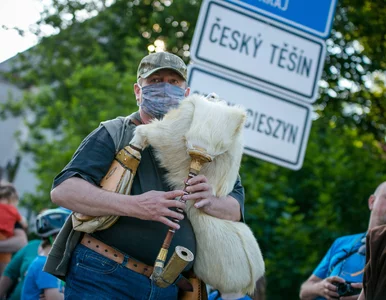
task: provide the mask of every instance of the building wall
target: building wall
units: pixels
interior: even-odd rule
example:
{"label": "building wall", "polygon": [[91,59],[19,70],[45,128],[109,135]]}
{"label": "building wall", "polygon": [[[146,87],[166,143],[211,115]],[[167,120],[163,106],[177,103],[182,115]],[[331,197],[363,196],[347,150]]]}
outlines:
{"label": "building wall", "polygon": [[[35,193],[37,185],[37,180],[31,170],[34,166],[33,156],[22,154],[19,149],[15,135],[19,130],[22,138],[27,136],[27,130],[23,123],[23,121],[21,117],[8,116],[5,120],[0,120],[0,168],[4,169],[9,162],[15,163],[17,155],[22,156],[13,181],[21,198],[26,193]],[[0,103],[2,104],[8,101],[9,97],[12,96],[13,101],[17,101],[21,99],[23,95],[23,91],[3,78],[0,77]],[[9,71],[9,60],[0,64],[0,72]],[[27,213],[21,209],[21,213],[25,215]],[[9,180],[9,178],[3,178],[1,179]]]}

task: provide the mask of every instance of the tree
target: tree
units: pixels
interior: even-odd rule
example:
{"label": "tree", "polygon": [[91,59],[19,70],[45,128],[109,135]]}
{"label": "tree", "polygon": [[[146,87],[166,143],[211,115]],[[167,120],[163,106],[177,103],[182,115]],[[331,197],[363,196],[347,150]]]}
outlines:
{"label": "tree", "polygon": [[244,157],[241,174],[246,193],[246,220],[252,227],[258,239],[265,258],[268,282],[269,299],[280,299],[284,294],[290,299],[296,299],[302,282],[309,276],[327,251],[333,240],[339,236],[366,231],[370,211],[367,206],[367,197],[374,192],[376,185],[385,180],[385,166],[376,162],[384,157],[384,152],[372,134],[360,135],[359,130],[345,126],[339,129],[334,122],[325,122],[325,119],[319,119],[314,122],[304,164],[301,170],[295,172],[248,157]]}
{"label": "tree", "polygon": [[[50,26],[60,33],[51,37],[43,37],[39,45],[19,57],[15,63],[13,72],[5,75],[23,88],[38,87],[39,91],[27,93],[21,102],[8,101],[7,111],[15,115],[23,114],[29,131],[29,139],[22,143],[24,151],[33,152],[37,165],[35,172],[40,182],[38,195],[29,195],[23,203],[38,210],[50,205],[49,194],[52,180],[66,164],[82,139],[98,125],[100,121],[133,112],[136,108],[132,84],[136,81],[136,69],[141,58],[148,53],[147,47],[159,39],[170,44],[170,50],[183,56],[186,46],[183,38],[198,12],[199,4],[177,3],[168,7],[168,2],[161,4],[157,2],[145,1],[140,4],[135,1],[119,1],[107,9],[103,1],[90,1],[87,5],[72,1],[66,3],[54,1],[54,9],[47,8],[37,26]],[[89,13],[100,11],[96,17],[82,22],[75,22],[80,11]],[[178,17],[178,11],[196,11],[190,18]],[[31,110],[35,117],[28,120],[27,115]],[[162,27],[155,25],[162,21]],[[188,40],[192,38],[190,30]],[[55,11],[51,15],[48,10]]]}

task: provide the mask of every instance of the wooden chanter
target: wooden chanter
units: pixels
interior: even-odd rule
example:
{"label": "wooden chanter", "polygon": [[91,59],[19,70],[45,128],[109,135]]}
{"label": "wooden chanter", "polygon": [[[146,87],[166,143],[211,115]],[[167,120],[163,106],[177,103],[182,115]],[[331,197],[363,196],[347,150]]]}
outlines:
{"label": "wooden chanter", "polygon": [[[169,248],[176,229],[170,228],[169,229],[165,238],[162,246],[155,262],[153,273],[151,277],[158,287],[166,287],[173,283],[189,262],[193,261],[194,257],[193,253],[188,249],[184,247],[178,246],[176,248],[166,267],[164,267]],[[211,162],[213,158],[206,152],[206,150],[200,147],[196,147],[186,150],[191,158],[190,169],[189,168],[188,180],[186,181],[183,189],[185,193],[188,186],[187,181],[192,178],[198,175],[203,165],[208,162]],[[183,213],[182,209],[176,207],[177,212]],[[181,198],[177,200],[185,203],[186,201]],[[178,223],[179,219],[173,219],[174,222]]]}

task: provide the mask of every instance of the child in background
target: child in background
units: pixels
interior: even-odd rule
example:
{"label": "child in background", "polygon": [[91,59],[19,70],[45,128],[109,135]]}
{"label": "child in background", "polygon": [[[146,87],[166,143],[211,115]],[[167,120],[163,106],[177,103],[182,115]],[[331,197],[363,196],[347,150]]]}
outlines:
{"label": "child in background", "polygon": [[[0,214],[1,218],[0,225],[0,240],[7,239],[13,236],[15,224],[22,221],[21,215],[19,213],[16,207],[18,202],[18,196],[17,192],[15,188],[12,184],[2,182],[0,185]],[[12,253],[0,253],[0,276],[11,259]]]}
{"label": "child in background", "polygon": [[29,267],[24,281],[21,298],[23,300],[38,300],[41,298],[48,300],[64,300],[63,285],[59,279],[52,275],[43,271],[43,267],[47,259],[47,256],[57,235],[64,224],[70,213],[68,210],[59,208],[55,209],[49,209],[38,215],[36,219],[36,234],[42,238],[42,250]]}

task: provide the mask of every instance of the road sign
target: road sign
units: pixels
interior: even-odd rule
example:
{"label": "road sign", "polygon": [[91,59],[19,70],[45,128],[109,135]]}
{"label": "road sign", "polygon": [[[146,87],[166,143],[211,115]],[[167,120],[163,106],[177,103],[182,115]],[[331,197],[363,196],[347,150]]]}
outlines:
{"label": "road sign", "polygon": [[244,128],[244,153],[276,164],[290,169],[297,170],[301,168],[308,139],[311,123],[311,119],[312,107],[308,104],[299,101],[295,101],[282,97],[278,97],[270,93],[255,87],[248,83],[240,81],[222,73],[214,71],[198,65],[189,65],[189,85],[193,93],[207,94],[213,91],[229,103],[243,106],[246,110],[247,114],[247,119]]}
{"label": "road sign", "polygon": [[324,64],[325,54],[325,44],[323,40],[269,19],[227,2],[215,0],[208,0],[203,3],[201,9],[191,47],[191,56],[193,61],[252,82],[256,84],[272,90],[276,94],[284,94],[308,102],[313,102],[317,99],[318,84]]}
{"label": "road sign", "polygon": [[242,6],[248,8],[249,10],[256,11],[268,17],[278,20],[278,21],[326,39],[330,34],[332,23],[334,17],[337,0],[316,0],[312,1],[296,0],[226,0]]}

